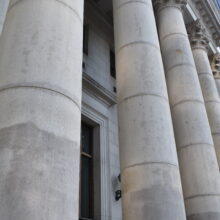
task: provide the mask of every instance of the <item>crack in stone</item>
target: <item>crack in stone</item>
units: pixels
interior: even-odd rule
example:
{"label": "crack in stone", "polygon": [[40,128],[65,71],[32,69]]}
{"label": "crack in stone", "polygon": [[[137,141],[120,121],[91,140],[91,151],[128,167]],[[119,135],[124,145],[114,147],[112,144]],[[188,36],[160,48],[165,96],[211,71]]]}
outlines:
{"label": "crack in stone", "polygon": [[154,96],[162,99],[168,102],[168,99],[167,98],[156,94],[146,93],[142,93],[133,95],[130,96],[125,98],[118,102],[120,104],[130,99],[138,97],[149,96]]}
{"label": "crack in stone", "polygon": [[162,41],[171,36],[179,35],[182,36],[186,37],[188,40],[188,35],[187,35],[183,33],[172,33],[170,34],[169,34],[163,37],[163,39],[162,37],[160,41]]}
{"label": "crack in stone", "polygon": [[214,148],[214,145],[209,143],[192,143],[190,144],[178,147],[177,152],[178,150],[178,152],[183,150],[183,149],[191,147],[195,147],[199,145],[209,146],[213,148]]}
{"label": "crack in stone", "polygon": [[148,3],[145,1],[140,1],[142,0],[138,1],[139,0],[134,1],[130,0],[131,1],[128,1],[124,3],[123,3],[116,8],[116,10],[117,10],[125,5],[134,3],[138,3],[143,4],[151,8],[152,10],[152,5]]}
{"label": "crack in stone", "polygon": [[156,49],[160,52],[161,52],[159,47],[158,46],[153,44],[153,43],[146,41],[133,41],[135,42],[131,42],[124,45],[119,48],[116,52],[117,55],[122,49],[123,49],[128,46],[138,44],[145,44],[151,46]]}
{"label": "crack in stone", "polygon": [[161,165],[173,166],[177,168],[178,170],[179,168],[178,164],[176,164],[168,162],[149,161],[149,162],[138,163],[128,166],[122,170],[122,173],[126,171],[125,170],[139,166],[152,165],[152,164]]}
{"label": "crack in stone", "polygon": [[206,104],[202,101],[200,100],[185,100],[181,101],[176,103],[177,104],[171,105],[172,110],[173,109],[179,105],[186,103],[191,103],[189,102],[194,103],[196,103],[204,105]]}
{"label": "crack in stone", "polygon": [[40,86],[30,85],[12,85],[14,86],[9,86],[1,88],[0,87],[0,92],[1,92],[12,89],[18,89],[23,88],[32,89],[36,89],[47,90],[63,96],[68,99],[76,105],[79,110],[80,111],[81,111],[81,107],[79,103],[71,97],[70,96],[65,94],[60,91],[55,90],[53,89]]}
{"label": "crack in stone", "polygon": [[192,68],[196,70],[197,71],[196,67],[192,64],[190,63],[179,63],[181,64],[177,64],[172,66],[168,69],[165,68],[165,72],[168,72],[177,67],[184,66]]}
{"label": "crack in stone", "polygon": [[220,197],[220,194],[211,193],[209,194],[200,194],[192,196],[186,197],[183,199],[186,200],[202,197],[208,197],[212,196],[216,197]]}

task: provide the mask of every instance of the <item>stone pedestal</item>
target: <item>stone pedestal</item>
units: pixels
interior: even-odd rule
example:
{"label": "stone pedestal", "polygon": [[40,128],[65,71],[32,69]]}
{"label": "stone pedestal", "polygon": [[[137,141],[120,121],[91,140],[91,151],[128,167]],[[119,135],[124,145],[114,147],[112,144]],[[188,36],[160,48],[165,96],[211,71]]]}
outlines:
{"label": "stone pedestal", "polygon": [[181,9],[186,3],[186,0],[179,1],[177,0],[154,0],[157,13],[158,27],[160,38],[162,54],[165,70],[172,114],[178,153],[185,203],[188,220],[201,220],[205,219],[214,220],[220,219],[220,181],[219,170],[210,128],[203,97],[191,49],[182,14]]}
{"label": "stone pedestal", "polygon": [[134,1],[126,0],[114,0],[115,43],[117,70],[117,79],[119,115],[119,129],[122,187],[123,220],[150,220],[154,219],[161,220],[185,220],[185,214],[177,156],[167,92],[163,67],[157,33],[153,9],[151,0]]}
{"label": "stone pedestal", "polygon": [[198,20],[188,26],[188,31],[194,58],[198,74],[203,95],[207,112],[208,117],[213,139],[219,165],[220,165],[220,100],[217,88],[215,82],[207,53],[209,41],[206,35],[205,30],[202,26]]}
{"label": "stone pedestal", "polygon": [[83,0],[76,0],[72,1],[66,0],[27,0],[23,1],[11,0],[2,34],[0,38],[0,157],[0,220],[78,220],[79,188],[80,131],[81,105],[82,51],[83,16]]}

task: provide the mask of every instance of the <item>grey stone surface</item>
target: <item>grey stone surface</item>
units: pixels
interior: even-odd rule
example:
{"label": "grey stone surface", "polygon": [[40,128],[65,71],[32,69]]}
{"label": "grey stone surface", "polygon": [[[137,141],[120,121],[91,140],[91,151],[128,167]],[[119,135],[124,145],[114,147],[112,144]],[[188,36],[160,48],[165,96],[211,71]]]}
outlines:
{"label": "grey stone surface", "polygon": [[77,0],[73,1],[67,0],[56,1],[34,0],[21,1],[17,0],[11,0],[0,41],[0,120],[0,166],[0,196],[0,220],[56,220],[60,219],[71,220],[78,220],[79,194],[79,170],[80,148],[80,138],[82,79],[82,44],[83,22],[83,0]]}
{"label": "grey stone surface", "polygon": [[160,37],[161,47],[165,70],[172,114],[179,161],[187,216],[202,216],[203,213],[209,213],[215,216],[219,213],[220,201],[220,179],[218,165],[212,138],[211,132],[200,85],[193,57],[183,18],[181,8],[183,1],[171,1],[161,2],[157,12],[158,28]]}
{"label": "grey stone surface", "polygon": [[186,219],[185,214],[179,170],[175,143],[172,124],[164,73],[160,50],[152,4],[151,0],[138,1],[120,0],[114,0],[115,47],[116,53],[117,72],[119,127],[119,138],[121,165],[122,185],[122,192],[123,220],[150,220],[157,219],[182,220]]}
{"label": "grey stone surface", "polygon": [[214,77],[212,71],[208,56],[208,47],[209,41],[204,28],[201,24],[199,20],[190,24],[188,28],[189,38],[191,42],[192,49],[195,62],[198,74],[203,95],[210,126],[214,143],[215,148],[218,161],[219,166],[220,164],[220,141],[219,143],[220,137],[220,100],[219,96]]}
{"label": "grey stone surface", "polygon": [[0,36],[2,31],[2,30],[4,23],[7,10],[9,4],[9,0],[1,0],[0,5]]}
{"label": "grey stone surface", "polygon": [[88,40],[89,44],[88,51],[88,55],[84,54],[84,60],[85,66],[84,71],[97,82],[102,86],[108,90],[108,91],[113,92],[113,88],[116,84],[115,79],[111,76],[110,71],[110,50],[114,51],[114,42],[113,35],[114,37],[113,29],[112,25],[107,22],[100,11],[94,5],[91,1],[86,1],[85,8],[84,21],[87,25],[89,30],[89,38]]}
{"label": "grey stone surface", "polygon": [[215,80],[219,95],[220,97],[220,53],[216,53],[213,57],[211,62],[211,66],[212,70]]}
{"label": "grey stone surface", "polygon": [[220,213],[216,212],[218,213],[214,213],[213,212],[209,213],[205,213],[194,215],[189,216],[187,219],[188,220],[219,220],[220,218]]}
{"label": "grey stone surface", "polygon": [[79,202],[74,198],[75,196],[71,182],[75,182],[78,177],[74,169],[77,168],[73,159],[73,155],[78,155],[77,143],[62,137],[60,137],[44,130],[40,129],[31,123],[17,124],[0,130],[0,157],[1,165],[0,170],[1,176],[0,193],[1,191],[0,208],[1,220],[22,220],[26,219],[31,220],[48,219],[59,220],[60,218],[69,219],[74,219],[75,212],[76,210],[70,206],[77,207]]}
{"label": "grey stone surface", "polygon": [[215,80],[218,91],[218,92],[220,96],[220,79],[216,77]]}
{"label": "grey stone surface", "polygon": [[[82,46],[76,41],[81,30],[75,18],[69,16],[72,9],[76,11],[82,0],[34,0],[16,0],[8,15],[3,38],[0,48],[0,173],[0,220],[77,219],[78,201],[74,195],[78,195],[77,182],[79,135],[80,110],[73,102],[80,104],[79,94],[81,89],[75,82],[82,81],[78,77],[81,72],[79,58],[81,53],[76,45]],[[127,7],[124,17],[127,21],[126,26],[136,26],[135,31],[125,31],[123,38],[129,39],[128,44],[120,56],[124,57],[119,64],[128,74],[121,75],[120,85],[124,92],[121,98],[132,104],[124,105],[121,119],[126,116],[129,122],[124,121],[127,132],[123,134],[123,146],[129,147],[126,155],[122,154],[122,159],[132,166],[124,169],[124,207],[126,219],[176,220],[183,210],[179,176],[176,166],[175,152],[171,150],[174,145],[170,129],[170,115],[166,94],[164,101],[159,98],[166,93],[166,87],[161,77],[162,69],[157,44],[154,50],[156,34],[148,31],[154,24],[152,13],[145,9],[144,3],[149,1],[122,0],[115,3],[126,5],[132,4],[132,10]],[[122,220],[121,201],[115,202],[116,179],[120,171],[118,134],[117,107],[105,97],[112,93],[116,80],[110,76],[109,49],[114,49],[111,10],[111,0],[88,1],[85,7],[84,22],[89,24],[89,55],[84,57],[85,65],[84,72],[92,79],[90,86],[84,83],[82,109],[81,114],[95,124],[95,138],[97,142],[94,167],[96,173],[100,175],[95,181],[95,200],[99,200],[94,209],[94,220]],[[208,191],[214,184],[219,185],[212,173],[213,167],[210,163],[194,163],[199,159],[206,157],[215,164],[213,150],[206,141],[211,136],[203,128],[208,122],[190,111],[194,108],[205,115],[205,108],[201,108],[196,104],[192,103],[183,108],[178,104],[179,112],[175,114],[180,123],[176,125],[180,131],[177,138],[184,144],[183,159],[179,161],[184,165],[189,177],[183,181],[190,192],[197,192],[196,196],[189,196],[184,199],[189,214],[188,219],[205,220],[203,219],[219,220],[219,197],[215,190]],[[180,66],[170,72],[170,90],[177,94],[172,100],[176,103],[181,101],[178,90],[184,91],[185,99],[198,98],[199,79],[188,77],[191,73],[190,69]],[[212,37],[214,43],[218,41],[218,26],[215,13],[210,8],[212,1],[191,0],[185,12],[185,23],[198,16],[203,20]],[[8,0],[0,0],[0,33],[4,22]],[[139,10],[132,18],[127,18],[130,12],[137,9],[137,2],[143,5],[143,10],[148,17],[141,23],[139,19],[145,13]],[[173,26],[181,31],[184,25],[171,17],[166,29],[172,32]],[[206,88],[212,98],[213,81],[207,81]],[[141,39],[137,44],[133,44],[134,33],[138,33]],[[180,61],[189,62],[191,58],[188,53],[185,57],[180,57]],[[214,76],[220,92],[220,73]],[[181,126],[185,123],[197,121],[193,126]],[[214,104],[209,107],[218,114],[218,109]],[[198,204],[201,212],[193,215]],[[175,60],[176,56],[169,53],[170,59]],[[195,144],[192,150],[188,139]],[[200,173],[204,170],[209,170],[209,173]],[[198,182],[190,178],[197,177]],[[32,2],[35,9],[30,9]],[[216,49],[213,43],[212,52]],[[136,98],[140,101],[129,101]],[[153,94],[146,99],[147,94]],[[179,42],[184,41],[180,36]],[[185,84],[189,85],[185,91]],[[194,132],[194,139],[190,138]],[[205,186],[202,191],[200,185]],[[199,144],[202,139],[203,145]],[[75,3],[79,5],[74,8]],[[54,5],[49,4],[54,1]]]}
{"label": "grey stone surface", "polygon": [[[94,148],[97,149],[97,145],[101,146],[98,154],[96,150],[94,153],[100,155],[100,158],[95,161],[94,166],[99,166],[99,170],[94,172],[100,172],[100,186],[97,193],[95,195],[96,198],[98,193],[99,194],[101,198],[100,203],[99,211],[99,215],[96,215],[97,211],[94,209],[94,219],[109,220],[109,219],[116,220],[122,220],[121,200],[117,201],[115,200],[115,196],[116,184],[115,185],[118,176],[120,173],[119,155],[118,136],[117,108],[117,104],[110,107],[104,105],[101,98],[96,94],[88,92],[86,88],[83,87],[82,108],[82,115],[85,116],[97,124],[95,128],[99,128],[99,139],[100,145],[95,143]],[[95,184],[97,184],[97,179],[95,179]]]}

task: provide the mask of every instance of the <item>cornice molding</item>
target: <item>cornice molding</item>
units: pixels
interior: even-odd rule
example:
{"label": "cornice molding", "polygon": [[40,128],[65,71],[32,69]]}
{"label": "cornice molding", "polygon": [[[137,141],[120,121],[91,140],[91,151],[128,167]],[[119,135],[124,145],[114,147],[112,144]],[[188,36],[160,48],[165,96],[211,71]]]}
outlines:
{"label": "cornice molding", "polygon": [[216,78],[214,79],[220,79],[220,53],[216,53],[218,54],[215,54],[212,60],[211,65],[214,77]]}
{"label": "cornice molding", "polygon": [[84,71],[83,74],[83,83],[82,81],[83,86],[83,90],[85,90],[89,92],[89,94],[93,94],[93,96],[101,102],[108,106],[113,106],[111,105],[117,104],[117,100],[116,95],[109,91],[101,85],[95,80],[91,77]]}
{"label": "cornice molding", "polygon": [[201,23],[199,19],[193,22],[188,25],[187,26],[187,30],[190,42],[193,49],[203,49],[207,51],[208,51],[209,47],[209,37],[204,26]]}
{"label": "cornice molding", "polygon": [[220,15],[219,11],[213,0],[189,0],[189,3],[192,8],[196,9],[198,18],[201,19],[209,33],[213,43],[216,45],[214,46],[220,46]]}

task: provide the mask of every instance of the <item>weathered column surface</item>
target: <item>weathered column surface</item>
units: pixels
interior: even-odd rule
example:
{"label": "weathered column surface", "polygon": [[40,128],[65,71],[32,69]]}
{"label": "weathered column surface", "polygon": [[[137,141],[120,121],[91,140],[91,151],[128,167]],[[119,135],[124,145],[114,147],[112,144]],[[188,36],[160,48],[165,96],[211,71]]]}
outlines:
{"label": "weathered column surface", "polygon": [[220,53],[216,53],[218,54],[215,54],[211,63],[211,65],[213,73],[215,80],[219,95],[220,97]]}
{"label": "weathered column surface", "polygon": [[184,195],[187,215],[188,220],[220,220],[220,179],[218,165],[209,124],[201,89],[191,49],[184,22],[181,10],[181,6],[185,5],[187,1],[185,0],[180,1],[176,0],[162,1],[164,0],[155,0],[155,6],[157,10],[158,24],[162,53],[166,75],[174,128],[177,146]]}
{"label": "weathered column surface", "polygon": [[217,157],[220,166],[220,100],[214,77],[212,71],[207,52],[208,48],[209,41],[204,28],[202,26],[198,20],[188,26],[188,32],[191,43],[192,50],[198,74],[203,95],[210,126],[211,130]]}
{"label": "weathered column surface", "polygon": [[122,186],[123,220],[150,220],[154,219],[161,220],[182,220],[186,219],[176,150],[166,85],[155,21],[151,0],[114,0],[115,42],[117,69],[118,97],[119,107],[120,147]]}
{"label": "weathered column surface", "polygon": [[80,129],[81,104],[82,46],[83,18],[83,0],[11,0],[9,7],[5,24],[0,40],[0,163],[0,220],[78,220],[79,171]]}

